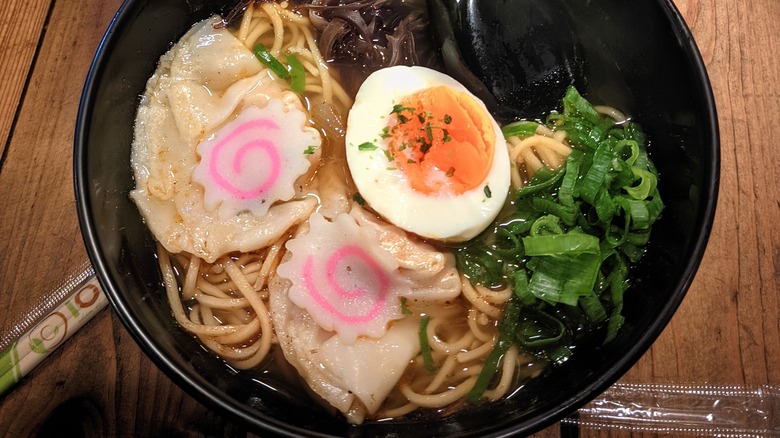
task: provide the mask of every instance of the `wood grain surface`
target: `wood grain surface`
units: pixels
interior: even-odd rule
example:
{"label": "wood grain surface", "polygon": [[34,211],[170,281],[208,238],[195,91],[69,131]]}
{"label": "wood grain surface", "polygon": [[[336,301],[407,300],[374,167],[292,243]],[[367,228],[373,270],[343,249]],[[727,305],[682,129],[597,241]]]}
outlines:
{"label": "wood grain surface", "polygon": [[[656,343],[625,376],[621,382],[648,383],[685,383],[735,385],[780,385],[780,89],[780,0],[678,0],[674,1],[691,29],[708,69],[718,109],[722,156],[720,194],[715,222],[702,264],[682,305]],[[3,0],[0,4],[0,256],[0,326],[4,328],[86,259],[76,217],[72,183],[72,141],[78,101],[91,58],[121,0]],[[62,435],[107,436],[247,436],[245,428],[213,413],[180,390],[144,356],[113,313],[105,310],[44,362],[0,402],[0,436]],[[582,429],[579,434],[590,436],[624,436],[628,432]],[[559,436],[567,430],[556,425],[541,432],[539,436]]]}

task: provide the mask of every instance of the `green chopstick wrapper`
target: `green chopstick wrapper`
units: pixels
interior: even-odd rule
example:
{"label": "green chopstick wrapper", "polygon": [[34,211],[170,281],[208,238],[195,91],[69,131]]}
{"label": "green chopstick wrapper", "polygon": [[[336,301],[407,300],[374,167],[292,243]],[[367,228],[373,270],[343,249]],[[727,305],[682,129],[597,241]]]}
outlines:
{"label": "green chopstick wrapper", "polygon": [[20,323],[14,325],[9,332],[1,334],[0,346],[4,350],[0,354],[0,397],[8,392],[52,352],[61,345],[75,332],[107,305],[107,299],[98,282],[91,267],[88,265],[83,271],[73,277],[50,295],[45,297],[34,309],[23,316]]}

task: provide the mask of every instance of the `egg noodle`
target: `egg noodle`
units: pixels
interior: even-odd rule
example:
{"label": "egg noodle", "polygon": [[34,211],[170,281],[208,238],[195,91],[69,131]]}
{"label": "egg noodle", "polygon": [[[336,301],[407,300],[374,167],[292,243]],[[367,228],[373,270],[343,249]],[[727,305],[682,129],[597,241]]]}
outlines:
{"label": "egg noodle", "polygon": [[[186,253],[171,254],[158,244],[159,262],[173,315],[178,323],[234,368],[244,370],[257,368],[277,342],[268,308],[269,292],[268,285],[285,253],[285,243],[295,232],[295,223],[290,223],[287,234],[267,247],[248,253],[230,253],[211,263]],[[473,388],[486,357],[492,350],[498,336],[498,322],[512,293],[509,288],[497,291],[473,284],[461,275],[462,296],[445,306],[411,302],[408,310],[429,320],[424,335],[430,346],[435,372],[427,371],[421,355],[417,355],[379,411],[372,418],[377,419],[398,417],[422,408],[453,410],[466,403],[466,395]],[[352,101],[331,73],[317,46],[308,17],[290,9],[287,3],[262,2],[256,6],[251,1],[234,33],[250,49],[261,42],[272,55],[296,54],[306,70],[305,93],[319,95],[326,101],[334,101],[347,110]],[[523,185],[523,174],[530,176],[542,166],[556,168],[563,163],[570,150],[564,134],[552,131],[540,125],[535,136],[524,139],[510,137],[508,144],[512,165],[512,183],[515,188]],[[485,392],[485,400],[496,400],[504,396],[522,380],[542,372],[543,364],[531,364],[532,358],[511,347],[501,360],[499,381]],[[330,147],[343,146],[343,140],[323,143]]]}
{"label": "egg noodle", "polygon": [[351,104],[351,99],[338,82],[334,80],[328,67],[320,52],[312,32],[312,27],[309,18],[289,9],[289,4],[285,1],[280,3],[262,2],[256,8],[253,1],[249,3],[240,23],[236,36],[245,46],[251,50],[258,44],[264,44],[273,56],[279,58],[281,54],[293,54],[299,57],[306,71],[305,93],[321,94],[324,101],[332,102],[334,95],[338,102],[348,108]]}
{"label": "egg noodle", "polygon": [[[235,257],[224,256],[211,265],[198,257],[183,253],[171,255],[158,243],[158,252],[169,302],[178,323],[187,330],[197,336],[203,344],[216,353],[237,369],[250,369],[257,366],[266,357],[274,340],[271,318],[267,306],[268,295],[267,282],[279,261],[286,236],[262,251],[241,254]],[[171,257],[182,270],[180,277],[184,279],[180,286],[170,262]],[[189,306],[189,311],[185,311],[183,301],[195,301]]]}
{"label": "egg noodle", "polygon": [[507,145],[509,149],[511,168],[510,166],[512,187],[517,189],[523,186],[530,177],[543,167],[547,167],[551,169],[557,169],[563,164],[571,152],[571,148],[566,139],[566,131],[553,131],[541,124],[536,128],[536,134],[523,139],[517,136],[507,137]]}

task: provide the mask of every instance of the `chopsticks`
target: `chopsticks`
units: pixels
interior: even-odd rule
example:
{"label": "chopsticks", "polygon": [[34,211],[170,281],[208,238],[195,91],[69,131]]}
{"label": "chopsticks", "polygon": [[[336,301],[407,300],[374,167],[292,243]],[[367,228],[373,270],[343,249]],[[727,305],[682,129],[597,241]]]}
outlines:
{"label": "chopsticks", "polygon": [[20,316],[4,333],[0,334],[0,396],[4,395],[53,351],[61,345],[95,315],[107,305],[107,299],[98,282],[94,272],[89,262],[85,262],[79,269],[51,293],[43,296],[31,309]]}

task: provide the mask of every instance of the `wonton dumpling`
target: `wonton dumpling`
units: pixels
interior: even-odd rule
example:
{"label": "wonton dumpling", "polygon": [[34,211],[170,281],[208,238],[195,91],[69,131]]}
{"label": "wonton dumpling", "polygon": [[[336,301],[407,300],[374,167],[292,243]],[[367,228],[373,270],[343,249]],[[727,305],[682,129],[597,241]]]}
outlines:
{"label": "wonton dumpling", "polygon": [[[319,222],[324,222],[320,215],[316,215],[312,230],[300,230],[297,236],[287,244],[288,252],[269,285],[271,314],[278,340],[287,361],[295,367],[313,391],[345,415],[351,423],[361,423],[366,415],[376,413],[420,349],[419,334],[420,320],[418,316],[408,315],[388,323],[386,332],[380,337],[345,338],[335,331],[324,329],[306,308],[300,307],[291,297],[293,289],[300,288],[307,275],[298,275],[299,269],[294,267],[295,249],[304,251],[303,258],[308,257],[326,231]],[[410,301],[422,301],[444,304],[460,294],[461,285],[453,257],[438,251],[428,244],[413,241],[399,228],[377,220],[356,206],[349,214],[337,217],[333,222],[333,237],[346,236],[337,226],[345,216],[360,229],[361,234],[383,249],[395,262],[394,276],[399,276],[403,286],[399,295],[392,295],[392,303],[398,304],[398,296],[404,296]],[[318,285],[323,288],[328,281],[319,281]],[[351,242],[345,242],[345,247],[349,247]],[[318,258],[327,256],[317,253]]]}
{"label": "wonton dumpling", "polygon": [[[293,225],[305,220],[317,205],[314,198],[292,200],[286,195],[280,200],[288,202],[274,204],[262,215],[253,214],[254,208],[236,211],[204,204],[204,185],[193,181],[193,174],[200,160],[197,148],[201,143],[213,138],[232,121],[252,107],[263,108],[273,101],[279,101],[284,112],[279,119],[292,119],[287,113],[305,113],[299,97],[288,89],[288,85],[262,66],[253,54],[226,29],[212,27],[221,19],[213,17],[197,24],[162,58],[155,73],[149,80],[137,114],[132,156],[136,187],[131,194],[155,237],[171,253],[186,251],[211,262],[231,251],[249,251],[269,245]],[[300,185],[308,179],[320,157],[320,135],[314,128],[302,125],[296,128],[302,139],[296,146],[299,159],[306,160],[305,173],[284,179],[288,185],[293,180],[294,190],[283,193],[300,193]]]}

